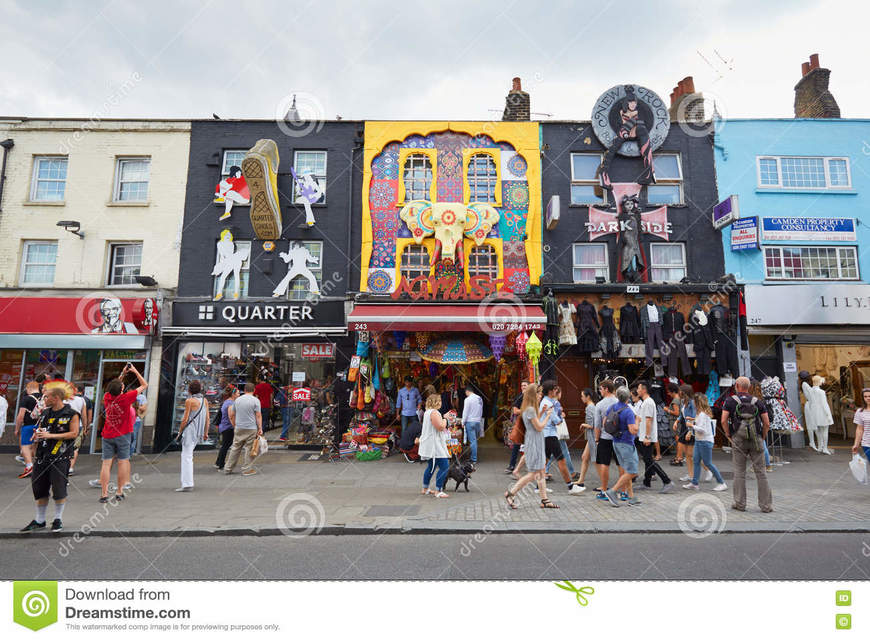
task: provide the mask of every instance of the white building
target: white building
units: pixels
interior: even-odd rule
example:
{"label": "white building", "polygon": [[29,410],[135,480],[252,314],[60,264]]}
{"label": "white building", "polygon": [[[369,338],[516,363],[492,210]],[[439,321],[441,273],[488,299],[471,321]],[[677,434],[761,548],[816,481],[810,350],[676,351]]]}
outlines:
{"label": "white building", "polygon": [[[117,376],[127,361],[133,362],[151,383],[147,392],[149,405],[139,446],[150,447],[156,408],[162,346],[155,328],[164,298],[173,295],[177,285],[180,239],[189,152],[190,121],[160,120],[95,120],[0,118],[0,139],[3,174],[0,178],[0,390],[10,403],[6,420],[12,423],[25,382],[40,374],[61,374],[67,381],[83,383],[99,409],[103,389],[110,378]],[[8,428],[2,444],[15,444],[13,429]],[[91,451],[99,450],[101,443],[92,429]]]}

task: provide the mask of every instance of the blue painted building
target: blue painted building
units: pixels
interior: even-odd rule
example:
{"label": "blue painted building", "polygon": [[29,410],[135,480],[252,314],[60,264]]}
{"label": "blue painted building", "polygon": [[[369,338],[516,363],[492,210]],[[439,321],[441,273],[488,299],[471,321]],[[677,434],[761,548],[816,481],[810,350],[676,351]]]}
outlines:
{"label": "blue painted building", "polygon": [[721,226],[726,272],[733,273],[744,290],[749,351],[741,356],[741,372],[758,377],[777,374],[785,384],[789,405],[801,416],[798,373],[803,370],[823,377],[834,420],[831,435],[852,433],[848,397],[859,401],[861,387],[870,385],[870,216],[870,119],[817,118],[720,120],[716,128],[714,152],[720,201],[735,195],[739,219]]}

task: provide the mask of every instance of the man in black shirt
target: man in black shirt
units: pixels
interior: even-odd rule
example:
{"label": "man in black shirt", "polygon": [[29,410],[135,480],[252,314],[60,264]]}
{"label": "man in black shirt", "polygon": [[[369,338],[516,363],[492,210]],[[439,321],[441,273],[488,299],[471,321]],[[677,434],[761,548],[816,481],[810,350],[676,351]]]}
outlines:
{"label": "man in black shirt", "polygon": [[[529,384],[526,380],[521,381],[521,392],[514,400],[512,404],[511,415],[511,423],[513,424],[519,415],[523,399],[523,395]],[[521,445],[512,443],[511,450],[511,455],[508,467],[505,471],[506,474],[513,474],[519,459]]]}
{"label": "man in black shirt", "polygon": [[53,497],[55,502],[55,517],[51,527],[53,532],[62,531],[62,516],[67,496],[67,485],[70,460],[74,450],[74,443],[80,428],[80,418],[78,413],[64,402],[65,392],[60,388],[52,388],[45,394],[46,408],[41,414],[38,427],[33,437],[36,444],[35,462],[31,479],[32,489],[36,504],[36,518],[21,530],[27,532],[46,527],[46,512],[50,493]]}
{"label": "man in black shirt", "polygon": [[[739,511],[746,511],[746,492],[745,479],[747,458],[751,460],[757,483],[758,501],[761,512],[773,512],[771,491],[765,473],[762,442],[766,439],[770,423],[767,407],[762,399],[756,398],[750,394],[750,379],[742,376],[735,381],[736,394],[726,400],[722,408],[721,425],[732,446],[732,458],[734,466],[734,475],[733,488],[734,502],[732,508]],[[755,432],[747,431],[746,426]],[[740,423],[745,423],[742,429]]]}

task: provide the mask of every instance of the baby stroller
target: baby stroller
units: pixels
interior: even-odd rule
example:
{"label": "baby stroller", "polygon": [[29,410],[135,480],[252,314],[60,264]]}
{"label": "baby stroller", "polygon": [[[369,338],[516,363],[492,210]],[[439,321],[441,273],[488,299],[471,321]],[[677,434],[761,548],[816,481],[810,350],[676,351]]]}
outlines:
{"label": "baby stroller", "polygon": [[399,439],[398,448],[403,454],[406,460],[410,463],[416,462],[420,460],[418,452],[419,445],[414,441],[420,437],[422,430],[422,424],[414,418],[402,432]]}

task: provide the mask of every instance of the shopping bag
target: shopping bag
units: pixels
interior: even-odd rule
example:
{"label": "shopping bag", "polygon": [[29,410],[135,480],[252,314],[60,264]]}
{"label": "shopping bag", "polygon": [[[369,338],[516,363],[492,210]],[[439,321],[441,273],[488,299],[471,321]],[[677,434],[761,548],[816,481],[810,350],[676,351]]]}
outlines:
{"label": "shopping bag", "polygon": [[569,431],[566,422],[563,420],[556,425],[557,434],[558,440],[569,440]]}
{"label": "shopping bag", "polygon": [[864,458],[859,454],[854,454],[849,465],[850,470],[859,484],[866,485],[870,484],[870,477],[868,477],[868,473],[867,464]]}

